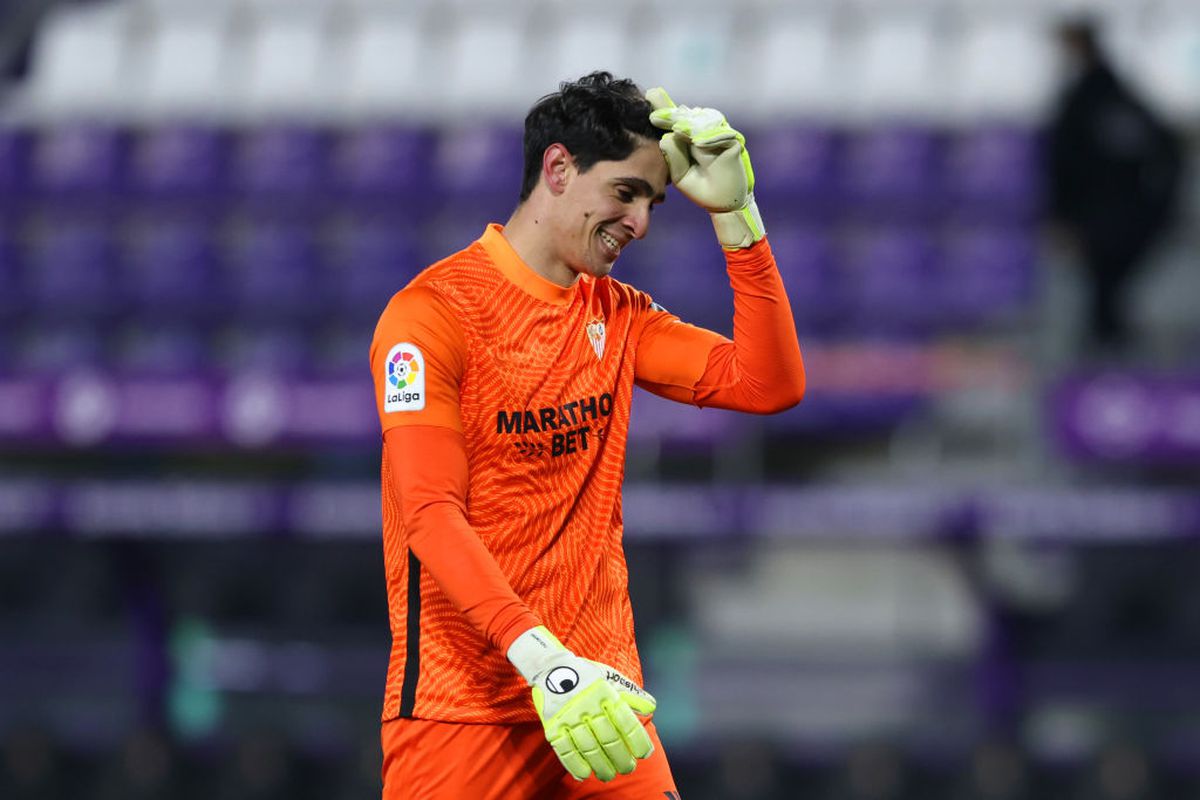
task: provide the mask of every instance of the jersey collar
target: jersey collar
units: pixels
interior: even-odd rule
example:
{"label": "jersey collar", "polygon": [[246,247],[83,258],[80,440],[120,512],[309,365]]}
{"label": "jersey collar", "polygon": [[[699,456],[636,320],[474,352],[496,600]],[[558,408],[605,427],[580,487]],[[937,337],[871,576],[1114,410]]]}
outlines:
{"label": "jersey collar", "polygon": [[570,303],[575,293],[578,282],[570,287],[563,287],[540,276],[523,261],[503,235],[503,226],[493,222],[487,228],[479,240],[493,263],[506,278],[528,294],[536,298],[555,305],[565,305]]}

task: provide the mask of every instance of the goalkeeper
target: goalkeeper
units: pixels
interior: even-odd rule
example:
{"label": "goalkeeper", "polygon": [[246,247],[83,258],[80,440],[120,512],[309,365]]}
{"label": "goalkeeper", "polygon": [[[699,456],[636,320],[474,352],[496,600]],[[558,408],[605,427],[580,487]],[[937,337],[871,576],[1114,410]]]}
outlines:
{"label": "goalkeeper", "polygon": [[[390,299],[377,325],[370,353],[382,430],[383,543],[393,642],[383,704],[384,798],[676,798],[676,788],[653,722],[654,698],[644,690],[628,594],[620,496],[633,386],[685,403],[761,413],[777,412],[797,404],[804,390],[804,372],[792,315],[753,197],[754,177],[743,139],[716,110],[676,106],[661,88],[643,95],[633,83],[597,71],[539,100],[526,117],[521,200],[505,225],[490,224],[476,242],[430,267]],[[664,200],[668,182],[710,214],[734,294],[734,339],[684,323],[640,291],[608,276],[622,251],[647,234],[652,207]],[[688,263],[662,263],[660,269],[690,270]],[[697,281],[720,281],[719,275],[695,275]]]}

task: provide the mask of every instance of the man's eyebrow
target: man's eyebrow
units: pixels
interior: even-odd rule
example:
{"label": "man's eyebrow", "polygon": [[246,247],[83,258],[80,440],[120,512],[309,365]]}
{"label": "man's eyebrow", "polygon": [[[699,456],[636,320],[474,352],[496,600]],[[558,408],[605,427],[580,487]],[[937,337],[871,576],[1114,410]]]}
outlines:
{"label": "man's eyebrow", "polygon": [[663,202],[665,199],[665,192],[656,193],[651,184],[647,181],[638,177],[629,176],[615,178],[613,182],[625,184],[635,191],[636,195],[650,197],[656,202]]}

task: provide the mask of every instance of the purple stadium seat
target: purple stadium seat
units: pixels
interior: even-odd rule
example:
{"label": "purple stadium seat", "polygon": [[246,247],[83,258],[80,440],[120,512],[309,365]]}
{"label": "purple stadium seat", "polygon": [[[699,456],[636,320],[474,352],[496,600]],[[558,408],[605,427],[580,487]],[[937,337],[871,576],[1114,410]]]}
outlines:
{"label": "purple stadium seat", "polygon": [[23,290],[21,278],[20,252],[14,231],[0,223],[0,320],[6,320],[18,313],[23,304]]}
{"label": "purple stadium seat", "polygon": [[140,194],[157,199],[192,200],[210,200],[215,198],[223,188],[224,174],[228,154],[224,134],[212,128],[184,125],[172,125],[146,131],[137,138],[133,146],[129,167],[129,182],[132,189]]}
{"label": "purple stadium seat", "polygon": [[690,225],[655,225],[645,239],[632,243],[616,263],[613,273],[614,277],[650,294],[654,300],[687,322],[726,333],[732,332],[732,293],[729,287],[723,255],[707,218]]}
{"label": "purple stadium seat", "polygon": [[49,222],[33,235],[24,260],[24,281],[31,304],[37,314],[50,319],[96,319],[110,316],[117,312],[114,275],[115,251],[110,228],[97,220],[55,220]]}
{"label": "purple stadium seat", "polygon": [[231,372],[286,373],[296,374],[307,369],[311,358],[309,337],[302,328],[270,325],[240,324],[216,336],[214,363],[220,368]]}
{"label": "purple stadium seat", "polygon": [[153,220],[135,230],[129,239],[122,265],[122,293],[138,316],[143,319],[164,319],[195,318],[209,315],[223,305],[219,292],[217,260],[212,229],[193,219]]}
{"label": "purple stadium seat", "polygon": [[1005,321],[1029,307],[1033,293],[1033,274],[1036,256],[1036,247],[1031,230],[1018,227],[974,227],[950,232],[945,239],[937,283],[942,319],[949,324],[962,325]]}
{"label": "purple stadium seat", "polygon": [[352,220],[341,232],[329,266],[331,308],[345,319],[373,324],[392,295],[401,289],[426,265],[414,236],[389,218]]}
{"label": "purple stadium seat", "polygon": [[947,155],[946,190],[957,212],[974,216],[1008,220],[1029,219],[1036,213],[1040,198],[1038,138],[1032,130],[1007,126],[995,126],[972,130],[956,136],[951,143]]}
{"label": "purple stadium seat", "polygon": [[855,133],[848,141],[841,166],[841,194],[848,209],[875,218],[905,220],[924,218],[938,209],[940,198],[942,144],[932,131],[914,127],[894,126],[875,128]]}
{"label": "purple stadium seat", "polygon": [[836,173],[839,154],[839,138],[833,130],[811,125],[797,125],[756,131],[747,134],[747,142],[756,170],[755,193],[769,225],[772,220],[791,220],[798,216],[821,217],[834,211],[834,204],[831,200],[837,189]]}
{"label": "purple stadium seat", "polygon": [[197,374],[210,367],[208,343],[203,333],[196,329],[167,324],[163,325],[136,326],[122,330],[114,338],[114,367],[126,374],[180,376]]}
{"label": "purple stadium seat", "polygon": [[494,220],[504,221],[518,202],[523,168],[523,154],[522,131],[517,128],[466,126],[442,130],[437,143],[433,165],[433,184],[442,193],[443,207],[454,213],[484,214]]}
{"label": "purple stadium seat", "polygon": [[224,272],[232,311],[243,321],[274,320],[298,321],[310,318],[326,304],[326,287],[322,284],[318,248],[311,229],[297,224],[263,221],[242,228],[232,241]]}
{"label": "purple stadium seat", "polygon": [[125,143],[123,132],[115,128],[99,124],[74,124],[45,130],[37,137],[30,165],[30,183],[36,192],[61,204],[109,201],[121,191]]}
{"label": "purple stadium seat", "polygon": [[343,198],[372,209],[398,207],[414,214],[424,214],[431,211],[431,166],[429,154],[434,152],[434,132],[424,129],[391,125],[364,127],[347,131],[338,140],[331,157],[332,184]]}
{"label": "purple stadium seat", "polygon": [[844,320],[858,333],[921,332],[936,322],[938,310],[936,287],[936,250],[932,238],[920,227],[882,226],[855,229],[844,241],[839,268],[849,294],[850,313]]}
{"label": "purple stadium seat", "polygon": [[72,370],[97,371],[105,369],[108,364],[108,340],[91,325],[77,322],[54,323],[42,320],[19,327],[15,332],[15,344],[11,357],[14,371],[25,374],[45,374],[66,375]]}
{"label": "purple stadium seat", "polygon": [[835,268],[834,244],[823,226],[793,223],[775,225],[769,228],[769,240],[788,294],[798,328],[803,332],[822,331],[835,324],[844,311],[845,300],[843,288],[838,283],[839,276]]}
{"label": "purple stadium seat", "polygon": [[633,393],[630,430],[630,446],[660,445],[677,453],[706,447],[735,438],[742,430],[746,420],[735,412],[711,408],[703,409],[665,399],[639,389]]}
{"label": "purple stadium seat", "polygon": [[28,165],[29,137],[26,131],[11,127],[0,127],[0,208],[10,207],[18,201],[26,186]]}
{"label": "purple stadium seat", "polygon": [[234,149],[230,179],[234,187],[248,199],[273,210],[303,208],[319,205],[327,179],[328,140],[324,132],[313,128],[294,126],[275,126],[245,131],[239,138]]}
{"label": "purple stadium seat", "polygon": [[321,329],[313,338],[312,349],[307,368],[324,375],[342,375],[360,379],[367,366],[367,352],[364,345],[370,341],[375,320],[371,320],[369,325],[334,325]]}

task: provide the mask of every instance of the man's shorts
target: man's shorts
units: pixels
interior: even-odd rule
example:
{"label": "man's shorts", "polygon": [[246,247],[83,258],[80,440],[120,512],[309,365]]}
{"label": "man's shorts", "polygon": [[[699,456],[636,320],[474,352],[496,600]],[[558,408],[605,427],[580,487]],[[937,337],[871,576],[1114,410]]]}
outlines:
{"label": "man's shorts", "polygon": [[678,800],[678,795],[660,739],[652,722],[644,722],[655,749],[649,758],[638,761],[635,771],[604,784],[593,776],[579,783],[566,771],[547,742],[541,724],[501,725],[464,724],[414,719],[398,719],[383,723],[381,733],[383,756],[383,800],[577,800],[584,798],[602,798],[638,800]]}

